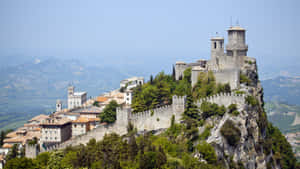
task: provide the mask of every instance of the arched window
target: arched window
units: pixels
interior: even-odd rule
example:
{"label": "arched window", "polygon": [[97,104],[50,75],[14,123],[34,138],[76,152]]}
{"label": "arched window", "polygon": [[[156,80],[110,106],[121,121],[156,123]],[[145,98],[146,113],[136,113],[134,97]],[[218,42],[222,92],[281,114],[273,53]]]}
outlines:
{"label": "arched window", "polygon": [[216,41],[215,43],[214,41],[214,49],[216,49],[217,45]]}

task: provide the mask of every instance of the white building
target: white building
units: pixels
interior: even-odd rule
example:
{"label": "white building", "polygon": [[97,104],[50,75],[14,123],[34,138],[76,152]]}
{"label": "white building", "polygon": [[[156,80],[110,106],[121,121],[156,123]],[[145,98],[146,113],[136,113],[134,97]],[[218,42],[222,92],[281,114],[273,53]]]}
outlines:
{"label": "white building", "polygon": [[120,88],[123,88],[129,90],[138,86],[139,85],[143,85],[144,83],[144,78],[142,77],[132,77],[121,81],[120,84]]}
{"label": "white building", "polygon": [[68,86],[68,109],[72,109],[77,107],[81,107],[87,100],[87,93],[85,92],[74,92],[74,86],[70,86],[69,88]]}

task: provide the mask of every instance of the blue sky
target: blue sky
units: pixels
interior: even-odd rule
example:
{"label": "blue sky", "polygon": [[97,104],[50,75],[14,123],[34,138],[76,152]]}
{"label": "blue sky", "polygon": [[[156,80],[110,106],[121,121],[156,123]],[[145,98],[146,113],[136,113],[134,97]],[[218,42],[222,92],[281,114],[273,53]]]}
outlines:
{"label": "blue sky", "polygon": [[226,30],[230,25],[231,18],[234,25],[238,19],[240,25],[247,29],[247,42],[249,46],[248,55],[255,57],[264,64],[287,64],[299,61],[300,22],[300,3],[296,0],[247,0],[222,0],[196,1],[158,0],[144,1],[138,0],[134,1],[130,0],[111,1],[91,0],[84,1],[68,0],[0,0],[0,57],[15,55],[43,57],[41,56],[52,56],[66,58],[82,58],[89,60],[99,57],[135,57],[139,59],[148,58],[175,57],[185,61],[191,58],[209,58],[210,52],[210,44],[209,39],[217,32],[226,37]]}

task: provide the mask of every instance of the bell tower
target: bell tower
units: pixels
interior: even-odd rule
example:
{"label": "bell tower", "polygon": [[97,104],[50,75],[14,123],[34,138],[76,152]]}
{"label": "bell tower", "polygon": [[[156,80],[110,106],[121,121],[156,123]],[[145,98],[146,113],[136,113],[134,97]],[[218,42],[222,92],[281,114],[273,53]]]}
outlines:
{"label": "bell tower", "polygon": [[61,100],[57,100],[56,103],[56,112],[58,112],[62,110],[62,101]]}

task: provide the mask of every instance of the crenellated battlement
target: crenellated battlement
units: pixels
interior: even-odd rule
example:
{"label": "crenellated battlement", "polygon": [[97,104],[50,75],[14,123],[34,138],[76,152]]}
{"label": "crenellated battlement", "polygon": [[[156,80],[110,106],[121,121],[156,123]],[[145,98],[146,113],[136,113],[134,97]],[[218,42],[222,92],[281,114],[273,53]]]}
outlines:
{"label": "crenellated battlement", "polygon": [[233,92],[229,93],[219,93],[215,95],[199,99],[196,103],[196,104],[199,108],[204,101],[214,103],[219,105],[223,105],[227,107],[228,106],[231,104],[238,104],[236,105],[241,106],[245,104],[245,97],[246,95],[241,94],[237,94]]}

